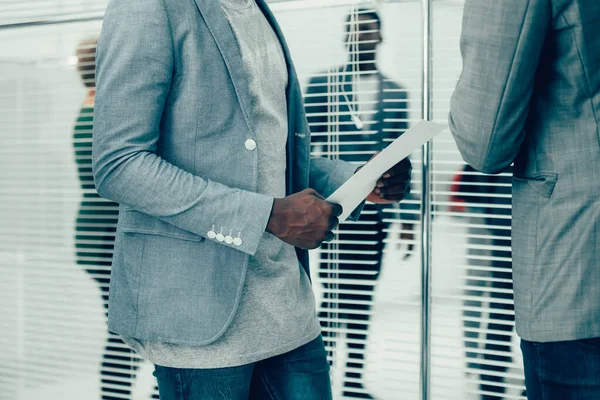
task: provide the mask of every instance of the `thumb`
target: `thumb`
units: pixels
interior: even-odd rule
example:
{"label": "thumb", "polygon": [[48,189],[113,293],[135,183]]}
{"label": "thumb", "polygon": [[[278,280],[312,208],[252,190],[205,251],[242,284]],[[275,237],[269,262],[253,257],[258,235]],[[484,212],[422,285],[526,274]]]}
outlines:
{"label": "thumb", "polygon": [[332,208],[332,215],[336,217],[339,217],[343,212],[343,208],[340,204],[336,203],[333,203],[329,202],[329,204]]}

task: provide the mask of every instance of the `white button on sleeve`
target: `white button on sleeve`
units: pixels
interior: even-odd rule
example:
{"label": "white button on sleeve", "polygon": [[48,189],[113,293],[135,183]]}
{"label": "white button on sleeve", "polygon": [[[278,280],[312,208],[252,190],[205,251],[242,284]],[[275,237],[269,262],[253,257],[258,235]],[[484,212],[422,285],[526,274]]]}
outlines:
{"label": "white button on sleeve", "polygon": [[216,237],[215,226],[213,223],[212,228],[207,234],[207,237],[210,239],[215,239]]}
{"label": "white button on sleeve", "polygon": [[233,240],[233,244],[237,246],[241,246],[242,244],[242,239],[238,237]]}

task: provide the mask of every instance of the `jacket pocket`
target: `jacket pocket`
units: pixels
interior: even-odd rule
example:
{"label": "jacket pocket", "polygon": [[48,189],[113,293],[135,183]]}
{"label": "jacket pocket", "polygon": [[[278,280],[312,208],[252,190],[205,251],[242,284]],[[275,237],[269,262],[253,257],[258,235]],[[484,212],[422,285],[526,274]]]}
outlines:
{"label": "jacket pocket", "polygon": [[170,237],[172,238],[196,242],[204,241],[204,237],[188,231],[179,228],[173,225],[146,214],[130,209],[126,209],[119,217],[119,231],[126,233],[137,233]]}
{"label": "jacket pocket", "polygon": [[529,177],[523,177],[513,176],[513,180],[518,184],[525,184],[529,185],[541,195],[546,198],[551,198],[553,192],[557,182],[558,174],[554,173],[544,173]]}

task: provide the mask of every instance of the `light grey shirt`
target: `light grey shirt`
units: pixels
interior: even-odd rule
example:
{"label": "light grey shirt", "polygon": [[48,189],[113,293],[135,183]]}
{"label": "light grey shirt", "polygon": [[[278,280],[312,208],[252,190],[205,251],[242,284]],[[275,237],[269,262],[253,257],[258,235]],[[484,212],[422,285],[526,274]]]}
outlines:
{"label": "light grey shirt", "polygon": [[[215,342],[205,346],[195,347],[171,344],[158,341],[140,341],[130,338],[123,339],[144,358],[158,365],[177,368],[219,368],[236,366],[255,362],[290,351],[311,341],[320,334],[320,326],[316,314],[314,297],[309,279],[305,271],[299,264],[294,247],[265,232],[255,256],[249,258],[246,280],[236,316],[224,335]],[[273,30],[254,0],[220,0],[237,39],[250,88],[252,103],[251,119],[256,133],[258,157],[258,193],[276,197],[285,197],[286,146],[288,125],[286,97],[285,92],[288,81],[287,70],[281,46]]]}

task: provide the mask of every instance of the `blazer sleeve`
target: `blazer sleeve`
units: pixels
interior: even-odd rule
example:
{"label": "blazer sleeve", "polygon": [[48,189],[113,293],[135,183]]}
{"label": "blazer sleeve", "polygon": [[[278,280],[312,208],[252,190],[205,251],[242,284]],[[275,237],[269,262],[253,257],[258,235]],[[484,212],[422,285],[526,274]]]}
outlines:
{"label": "blazer sleeve", "polygon": [[464,160],[477,170],[487,173],[497,173],[508,167],[514,160],[523,142],[529,105],[535,82],[536,72],[551,19],[551,6],[548,0],[465,0],[461,41],[460,43],[463,62],[463,71],[451,100],[449,126]]}
{"label": "blazer sleeve", "polygon": [[213,221],[218,220],[240,234],[242,245],[232,247],[251,255],[255,254],[269,219],[273,201],[271,197],[226,186],[194,175],[162,159],[156,152],[160,134],[160,123],[170,89],[174,70],[173,44],[167,13],[161,0],[112,0],[108,6],[97,50],[97,88],[93,142],[93,167],[96,189],[101,196],[171,224],[179,228],[205,237],[212,227]]}

